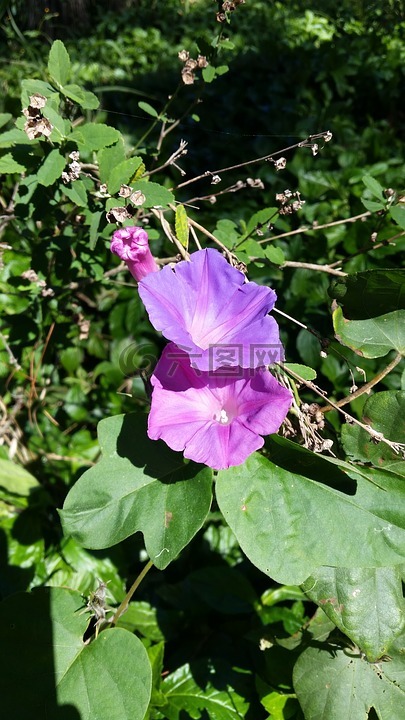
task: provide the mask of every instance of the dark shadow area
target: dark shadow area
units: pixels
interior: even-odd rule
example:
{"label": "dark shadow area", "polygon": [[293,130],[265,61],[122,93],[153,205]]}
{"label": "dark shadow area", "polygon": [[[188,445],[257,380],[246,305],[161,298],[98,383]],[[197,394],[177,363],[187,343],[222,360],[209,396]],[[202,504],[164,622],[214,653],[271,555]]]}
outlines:
{"label": "dark shadow area", "polygon": [[21,591],[25,591],[33,578],[35,573],[35,568],[23,568],[9,564],[8,539],[4,530],[0,527],[0,601],[11,594]]}
{"label": "dark shadow area", "polygon": [[[129,460],[134,466],[145,469],[145,474],[160,480],[164,483],[178,482],[180,480],[192,480],[196,474],[196,463],[185,461],[181,452],[174,452],[162,441],[150,440],[147,435],[147,414],[129,413],[124,416],[120,433],[117,439],[117,451],[118,455]],[[201,465],[201,470],[207,466]]]}
{"label": "dark shadow area", "polygon": [[10,596],[0,604],[0,692],[2,717],[8,720],[25,720],[29,718],[36,720],[80,720],[80,713],[71,705],[58,705],[55,683],[55,671],[52,642],[52,626],[50,614],[50,591],[42,590],[29,593],[20,593]]}
{"label": "dark shadow area", "polygon": [[265,447],[268,452],[269,459],[276,465],[290,472],[295,473],[339,491],[347,495],[355,495],[357,488],[357,482],[351,478],[341,469],[336,465],[320,455],[311,452],[299,445],[279,436],[274,435],[265,438]]}

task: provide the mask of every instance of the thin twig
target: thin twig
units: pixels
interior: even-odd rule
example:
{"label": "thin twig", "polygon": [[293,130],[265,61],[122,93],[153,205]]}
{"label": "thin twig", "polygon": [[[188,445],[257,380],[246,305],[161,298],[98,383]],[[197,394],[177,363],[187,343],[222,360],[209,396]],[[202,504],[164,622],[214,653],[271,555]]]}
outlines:
{"label": "thin twig", "polygon": [[389,440],[381,433],[375,430],[370,426],[358,420],[344,410],[337,404],[326,398],[326,392],[317,387],[313,382],[304,379],[289,368],[284,367],[282,363],[277,363],[290,375],[296,380],[305,386],[313,392],[324,399],[327,399],[330,406],[342,414],[348,424],[354,424],[360,427],[368,433],[375,442],[382,442],[397,454],[402,454],[405,458],[405,445],[402,443],[397,443]]}
{"label": "thin twig", "polygon": [[280,266],[283,270],[284,267],[289,267],[305,269],[319,271],[328,273],[337,276],[346,277],[347,273],[334,268],[328,265],[319,265],[311,263],[300,262],[296,261],[286,261]]}
{"label": "thin twig", "polygon": [[223,168],[217,170],[207,171],[197,176],[177,185],[175,189],[179,189],[204,178],[242,168],[251,165],[271,160],[276,156],[280,155],[294,149],[301,147],[305,147],[309,143],[316,139],[323,138],[329,134],[329,130],[316,135],[310,136],[299,142],[275,152],[268,154],[264,156]]}
{"label": "thin twig", "polygon": [[398,353],[395,357],[386,367],[367,383],[349,395],[333,404],[333,405],[330,404],[320,408],[320,411],[324,413],[336,408],[337,407],[339,408],[349,403],[354,399],[361,396],[365,393],[369,393],[372,388],[378,383],[396,367],[402,359],[402,354]]}
{"label": "thin twig", "polygon": [[315,231],[347,223],[352,223],[364,219],[372,214],[370,211],[368,211],[349,218],[343,219],[320,225],[316,225],[306,226],[261,240],[257,241],[260,244],[265,244],[265,243],[294,235],[311,231]]}

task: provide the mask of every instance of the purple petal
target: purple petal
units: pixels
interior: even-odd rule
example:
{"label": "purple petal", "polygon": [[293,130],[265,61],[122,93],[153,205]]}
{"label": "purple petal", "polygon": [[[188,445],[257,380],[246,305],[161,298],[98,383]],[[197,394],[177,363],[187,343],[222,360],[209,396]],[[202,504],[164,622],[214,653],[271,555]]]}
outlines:
{"label": "purple petal", "polygon": [[150,251],[147,232],[142,228],[133,226],[118,229],[113,234],[110,246],[110,250],[122,260],[126,262],[127,266],[134,278],[138,281],[150,274],[159,270],[158,266]]}
{"label": "purple petal", "polygon": [[[240,377],[236,379],[216,373],[201,372],[191,368],[188,356],[172,343],[166,347],[151,379],[153,391],[148,427],[148,434],[151,439],[163,439],[173,450],[183,450],[186,457],[216,469],[222,469],[242,463],[252,452],[264,445],[262,435],[276,432],[285,418],[292,401],[291,393],[279,384],[269,371],[263,368],[254,371],[238,369]],[[173,373],[173,356],[177,357]]]}
{"label": "purple petal", "polygon": [[[205,249],[192,254],[189,262],[181,261],[174,268],[167,266],[157,275],[150,275],[139,283],[139,292],[154,327],[179,346],[186,350],[192,359],[192,366],[205,371],[222,367],[221,348],[230,348],[234,357],[228,364],[246,367],[256,367],[269,363],[267,357],[263,359],[263,348],[267,349],[267,354],[273,361],[282,359],[282,351],[276,321],[266,314],[273,308],[276,298],[275,291],[246,280],[242,273],[229,265],[216,249]],[[256,347],[261,348],[260,353],[255,352]]]}

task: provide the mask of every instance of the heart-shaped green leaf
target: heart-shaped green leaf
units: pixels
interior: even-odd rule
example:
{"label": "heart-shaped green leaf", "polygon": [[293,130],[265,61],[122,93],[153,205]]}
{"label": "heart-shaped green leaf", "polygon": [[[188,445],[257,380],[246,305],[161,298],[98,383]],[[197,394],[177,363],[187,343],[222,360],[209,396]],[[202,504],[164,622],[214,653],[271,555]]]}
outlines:
{"label": "heart-shaped green leaf", "polygon": [[204,466],[185,461],[180,453],[173,452],[161,441],[150,441],[146,433],[146,415],[130,414],[108,418],[100,422],[98,428],[103,457],[97,465],[84,473],[68,494],[61,516],[65,532],[72,535],[79,543],[88,548],[108,548],[139,530],[143,533],[148,554],[155,565],[161,569],[167,566],[189,542],[202,525],[210,509],[211,501],[212,471]]}

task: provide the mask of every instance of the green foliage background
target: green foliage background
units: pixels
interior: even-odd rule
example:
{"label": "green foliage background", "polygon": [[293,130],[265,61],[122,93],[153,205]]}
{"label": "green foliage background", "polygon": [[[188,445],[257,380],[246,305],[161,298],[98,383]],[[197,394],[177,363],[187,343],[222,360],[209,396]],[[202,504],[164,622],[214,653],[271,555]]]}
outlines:
{"label": "green foliage background", "polygon": [[[191,469],[185,496],[181,482],[171,485],[177,503],[188,502],[192,518],[181,539],[174,531],[170,553],[145,578],[118,627],[83,645],[88,616],[75,614],[101,579],[108,584],[108,604],[118,605],[149,557],[159,553],[154,523],[155,481],[130,505],[142,534],[126,533],[117,510],[108,543],[103,536],[103,502],[95,498],[91,522],[80,514],[80,493],[97,477],[122,501],[111,460],[125,412],[131,429],[145,454],[140,427],[149,403],[142,378],[145,359],[157,357],[163,346],[149,322],[131,279],[108,250],[112,230],[104,211],[121,204],[117,193],[122,181],[145,191],[147,207],[172,202],[169,189],[192,177],[270,155],[326,130],[334,136],[314,157],[309,146],[284,152],[288,167],[279,173],[269,161],[230,170],[215,187],[205,178],[174,193],[190,215],[247,263],[249,278],[276,288],[279,309],[314,332],[279,316],[288,362],[311,367],[330,400],[347,396],[353,386],[380,373],[403,349],[403,274],[401,268],[404,247],[403,94],[405,52],[402,2],[248,2],[238,7],[220,34],[214,2],[140,2],[92,3],[77,21],[56,6],[33,20],[26,2],[1,5],[0,121],[1,237],[0,303],[2,312],[0,344],[0,540],[3,664],[7,717],[19,720],[36,697],[33,717],[42,717],[43,704],[54,718],[252,718],[317,718],[329,706],[329,720],[346,720],[348,710],[338,703],[353,682],[363,689],[353,702],[352,718],[400,719],[403,688],[403,609],[399,514],[404,463],[390,447],[374,443],[366,432],[329,411],[323,437],[334,441],[335,459],[319,456],[284,438],[269,438],[265,455],[219,476],[212,507],[209,470]],[[393,442],[404,442],[404,371],[399,362],[371,393],[353,399],[349,411]],[[379,508],[380,531],[390,521],[399,537],[375,567],[367,552],[368,529],[325,481],[326,477],[339,488],[352,479],[360,486],[371,514],[379,484],[393,503]],[[255,518],[272,499],[266,481],[271,472],[274,503],[292,475],[303,484],[277,527],[256,542],[255,527],[239,526],[238,503],[253,476],[262,495]],[[51,142],[27,143],[21,111],[34,91],[46,95],[56,130]],[[183,86],[178,51],[208,54],[217,76]],[[291,539],[294,529],[287,524],[305,501],[303,477],[316,487],[319,518]],[[38,663],[37,646],[47,648],[21,702],[19,669],[9,662],[16,643],[9,620],[18,629],[19,657],[25,672]],[[69,153],[78,149],[89,174],[68,186],[59,181]],[[275,196],[288,188],[300,192],[305,203],[297,214],[277,216]],[[160,258],[176,254],[154,215],[149,224],[152,252]],[[187,176],[170,164],[146,183],[139,176],[162,165],[183,139],[188,142],[188,153],[178,161]],[[287,263],[334,265],[349,273],[347,279]],[[222,187],[259,177],[265,189],[250,186],[209,199]],[[47,65],[52,41],[61,37],[70,57],[70,78],[61,45]],[[94,178],[94,164],[113,198],[106,200]],[[347,536],[359,533],[356,555],[347,556]],[[303,402],[323,402],[304,385],[299,392]],[[179,461],[170,452],[161,461],[166,470]],[[161,117],[172,130],[160,143]],[[65,510],[63,533],[58,513],[71,489]],[[87,708],[78,688],[92,688]],[[259,243],[274,233],[286,236],[274,242]],[[368,589],[354,608],[357,587]],[[141,686],[129,687],[126,670]],[[311,518],[313,495],[308,495],[307,514]],[[346,557],[344,567],[334,567],[336,558]],[[276,550],[288,546],[287,561]],[[361,214],[358,222],[337,222]]]}

